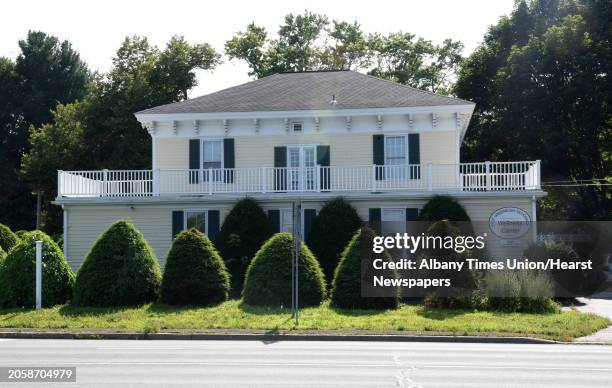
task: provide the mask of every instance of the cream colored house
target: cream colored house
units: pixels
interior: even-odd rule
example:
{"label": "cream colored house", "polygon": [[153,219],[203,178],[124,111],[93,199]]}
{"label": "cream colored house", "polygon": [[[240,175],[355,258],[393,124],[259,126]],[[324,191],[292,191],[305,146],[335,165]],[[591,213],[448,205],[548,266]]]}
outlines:
{"label": "cream colored house", "polygon": [[535,221],[535,201],[545,194],[540,187],[540,161],[461,163],[459,151],[474,108],[473,103],[416,89],[351,71],[323,71],[277,74],[197,98],[144,110],[134,115],[152,137],[152,169],[136,171],[59,171],[57,204],[64,208],[65,253],[72,266],[78,267],[98,235],[116,219],[130,219],[142,231],[163,264],[174,234],[184,228],[197,227],[214,238],[233,204],[245,195],[257,198],[280,232],[292,229],[291,203],[299,198],[302,204],[302,230],[306,233],[316,213],[328,199],[342,195],[355,206],[364,221],[384,221],[413,220],[431,195],[447,194],[459,199],[473,220],[487,221],[493,212],[501,208],[520,208]]}

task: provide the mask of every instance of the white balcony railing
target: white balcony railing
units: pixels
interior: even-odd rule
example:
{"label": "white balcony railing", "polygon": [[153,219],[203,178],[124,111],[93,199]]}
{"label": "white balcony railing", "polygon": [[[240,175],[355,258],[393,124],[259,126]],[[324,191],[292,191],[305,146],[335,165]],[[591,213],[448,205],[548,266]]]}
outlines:
{"label": "white balcony railing", "polygon": [[262,167],[227,169],[179,170],[161,169],[156,170],[86,171],[58,171],[58,197],[138,197],[172,195],[282,193],[336,192],[451,191],[511,191],[540,189],[540,161],[523,162],[492,162],[476,163],[379,166],[283,167]]}

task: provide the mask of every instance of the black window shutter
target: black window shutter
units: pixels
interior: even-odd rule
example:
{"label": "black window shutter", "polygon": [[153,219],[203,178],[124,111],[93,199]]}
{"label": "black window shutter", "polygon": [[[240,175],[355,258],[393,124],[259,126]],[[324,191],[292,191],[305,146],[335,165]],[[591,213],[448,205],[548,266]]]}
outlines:
{"label": "black window shutter", "polygon": [[[409,161],[410,167],[410,179],[420,179],[421,174],[420,173],[420,137],[418,133],[413,134],[409,134],[408,137]],[[412,166],[416,164],[418,166]]]}
{"label": "black window shutter", "polygon": [[268,210],[268,217],[272,225],[273,232],[276,233],[280,232],[280,210],[276,209],[272,210]]}
{"label": "black window shutter", "polygon": [[418,208],[406,208],[406,221],[415,221],[417,220],[418,212]]}
{"label": "black window shutter", "polygon": [[[373,164],[377,166],[384,166],[384,135],[373,135]],[[380,180],[384,179],[384,168],[376,168],[376,180]]]}
{"label": "black window shutter", "polygon": [[304,239],[307,240],[309,236],[309,233],[313,223],[316,216],[316,210],[314,209],[304,209]]}
{"label": "black window shutter", "polygon": [[[287,191],[287,173],[286,169],[275,169],[273,178],[274,180],[274,191]],[[274,167],[282,168],[287,166],[287,147],[279,146],[274,148]]]}
{"label": "black window shutter", "polygon": [[207,232],[208,238],[212,241],[214,241],[218,235],[220,227],[220,210],[208,210],[208,228]]}
{"label": "black window shutter", "polygon": [[172,239],[183,230],[184,220],[184,212],[182,211],[172,211]]}
{"label": "black window shutter", "polygon": [[[200,139],[189,139],[189,170],[197,170],[201,169],[200,162]],[[195,183],[199,183],[199,171],[189,171],[189,183],[193,184]]]}
{"label": "black window shutter", "polygon": [[234,183],[234,178],[235,158],[235,154],[234,139],[228,138],[223,140],[224,152],[224,169],[230,169],[229,171],[227,170],[224,171],[224,183]]}
{"label": "black window shutter", "polygon": [[380,234],[382,230],[381,225],[381,209],[379,208],[370,208],[369,211],[369,223],[370,227],[374,230],[379,234]]}
{"label": "black window shutter", "polygon": [[[330,145],[321,145],[317,147],[317,164],[323,167],[330,167]],[[327,191],[331,189],[330,180],[330,169],[321,169],[320,174],[320,186],[321,190]]]}

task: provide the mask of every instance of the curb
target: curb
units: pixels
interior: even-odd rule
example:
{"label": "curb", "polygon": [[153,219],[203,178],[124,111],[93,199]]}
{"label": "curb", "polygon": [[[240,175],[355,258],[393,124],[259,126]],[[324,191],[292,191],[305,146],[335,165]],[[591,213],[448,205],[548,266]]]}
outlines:
{"label": "curb", "polygon": [[365,341],[374,342],[436,342],[459,343],[532,344],[556,344],[563,343],[558,341],[527,337],[495,337],[463,336],[399,335],[371,334],[311,334],[247,333],[162,333],[122,332],[101,333],[91,332],[60,332],[46,331],[42,332],[26,331],[1,331],[0,338],[25,339],[37,339],[112,340],[218,340],[222,341],[239,340],[248,340],[268,342],[289,341],[350,341],[361,342]]}

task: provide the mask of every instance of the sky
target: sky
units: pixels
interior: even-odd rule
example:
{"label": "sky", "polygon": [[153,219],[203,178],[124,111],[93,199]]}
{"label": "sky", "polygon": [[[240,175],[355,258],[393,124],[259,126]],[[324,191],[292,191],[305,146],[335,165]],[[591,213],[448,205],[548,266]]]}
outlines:
{"label": "sky", "polygon": [[[19,53],[18,40],[24,38],[29,30],[40,30],[71,42],[91,69],[105,72],[110,68],[112,57],[124,38],[129,35],[146,36],[152,44],[163,47],[172,35],[183,35],[192,43],[208,42],[219,52],[223,52],[224,43],[237,32],[243,30],[252,21],[275,34],[285,15],[289,13],[301,13],[305,10],[325,14],[331,19],[359,22],[365,32],[387,33],[400,31],[409,32],[437,43],[446,38],[461,40],[465,46],[464,54],[469,54],[478,46],[489,26],[496,23],[499,17],[512,11],[514,0],[435,0],[371,1],[318,0],[300,1],[252,0],[200,1],[184,0],[112,0],[94,1],[58,0],[46,1],[20,0],[3,3],[0,15],[0,55],[14,59]],[[229,61],[224,57],[224,63],[211,72],[197,71],[199,84],[190,94],[190,98],[249,81],[247,64],[239,60]]]}

